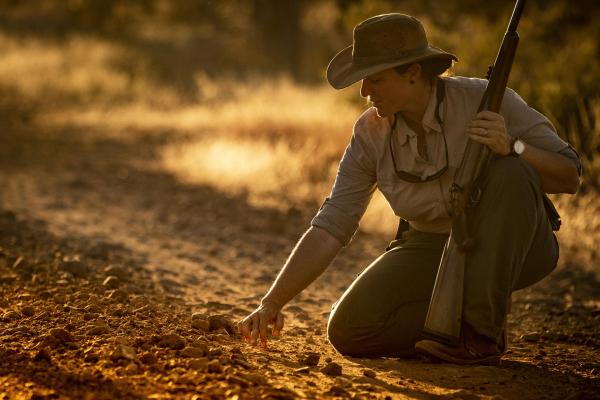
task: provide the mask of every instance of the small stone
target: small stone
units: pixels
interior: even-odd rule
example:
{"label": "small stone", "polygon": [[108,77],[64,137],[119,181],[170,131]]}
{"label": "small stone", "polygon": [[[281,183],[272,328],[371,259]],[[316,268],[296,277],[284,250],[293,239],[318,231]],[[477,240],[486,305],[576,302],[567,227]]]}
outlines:
{"label": "small stone", "polygon": [[7,322],[16,320],[20,318],[20,314],[15,311],[9,310],[10,311],[6,311],[2,316],[2,320]]}
{"label": "small stone", "polygon": [[59,269],[72,275],[76,277],[83,277],[88,274],[88,267],[82,262],[78,260],[65,260],[60,263]]}
{"label": "small stone", "polygon": [[191,317],[192,321],[197,319],[206,320],[208,319],[208,316],[206,314],[199,312],[194,312]]}
{"label": "small stone", "polygon": [[117,265],[110,265],[104,269],[105,274],[110,277],[110,276],[114,276],[118,278],[119,280],[123,281],[127,281],[129,278],[129,273],[124,267]]}
{"label": "small stone", "polygon": [[102,313],[102,309],[98,306],[96,305],[87,305],[84,309],[85,312],[90,313],[98,314]]}
{"label": "small stone", "polygon": [[207,371],[209,362],[208,359],[204,358],[201,358],[197,359],[193,359],[188,362],[188,367],[195,370],[200,371]]}
{"label": "small stone", "polygon": [[0,308],[5,308],[9,306],[10,306],[10,302],[5,298],[2,296],[0,296]]}
{"label": "small stone", "polygon": [[127,366],[125,369],[125,373],[128,375],[133,375],[137,374],[139,370],[138,366],[134,363],[132,363],[128,365]]}
{"label": "small stone", "polygon": [[141,355],[140,355],[139,359],[143,364],[150,365],[157,364],[158,360],[157,356],[153,353],[149,352],[146,352]]}
{"label": "small stone", "polygon": [[84,353],[84,362],[89,363],[95,363],[99,361],[99,355],[92,350],[90,349]]}
{"label": "small stone", "polygon": [[113,361],[117,361],[121,359],[132,361],[136,359],[136,353],[134,348],[126,345],[121,344],[117,344],[113,351],[110,355],[110,359]]}
{"label": "small stone", "polygon": [[303,365],[310,366],[317,366],[319,362],[320,358],[320,354],[312,352],[308,352],[306,353],[301,355],[300,357],[300,361]]}
{"label": "small stone", "polygon": [[226,329],[227,333],[231,335],[235,334],[236,329],[234,323],[227,316],[221,315],[213,315],[208,317],[209,325],[209,331],[216,331],[222,329]]}
{"label": "small stone", "polygon": [[521,340],[528,342],[537,342],[539,341],[541,337],[539,333],[535,332],[531,332],[520,336]]}
{"label": "small stone", "polygon": [[330,357],[326,357],[325,360],[326,363],[330,363],[332,362],[332,358]]}
{"label": "small stone", "polygon": [[191,346],[186,347],[181,351],[181,355],[185,357],[192,358],[201,358],[206,356],[208,352],[208,348],[206,345],[203,347],[189,347]]}
{"label": "small stone", "polygon": [[350,397],[348,391],[345,389],[337,385],[332,385],[329,390],[326,394],[331,395],[329,396],[348,398]]}
{"label": "small stone", "polygon": [[35,355],[33,359],[35,360],[33,361],[51,361],[51,357],[47,349],[43,348],[41,348]]}
{"label": "small stone", "polygon": [[375,379],[376,378],[376,374],[373,370],[367,369],[365,370],[363,370],[363,375],[369,378]]}
{"label": "small stone", "polygon": [[89,328],[86,332],[86,335],[92,336],[101,335],[109,333],[109,328],[107,325],[103,324],[97,324],[99,325],[94,325]]}
{"label": "small stone", "polygon": [[250,382],[238,376],[232,375],[228,375],[226,378],[227,380],[230,384],[239,386],[243,388],[250,386]]}
{"label": "small stone", "polygon": [[266,385],[268,382],[265,376],[259,374],[251,373],[241,373],[241,372],[237,375],[244,379],[255,384],[256,385]]}
{"label": "small stone", "polygon": [[331,362],[321,369],[321,372],[327,375],[332,376],[338,376],[342,375],[342,368],[340,364],[333,362]]}
{"label": "small stone", "polygon": [[219,361],[220,360],[213,360],[208,363],[208,372],[213,373],[219,373],[223,372],[223,369]]}
{"label": "small stone", "polygon": [[209,319],[192,319],[191,324],[192,329],[197,329],[206,332],[208,332],[210,328],[210,324],[208,320]]}
{"label": "small stone", "polygon": [[19,257],[14,263],[12,267],[15,271],[18,274],[22,276],[29,276],[32,274],[33,270],[33,266],[22,257]]}
{"label": "small stone", "polygon": [[185,340],[180,336],[176,334],[172,333],[171,334],[167,334],[159,336],[159,343],[158,341],[159,346],[166,347],[177,350],[182,350],[185,346]]}
{"label": "small stone", "polygon": [[104,286],[110,289],[117,289],[120,285],[120,281],[118,277],[114,276],[108,276],[103,282],[103,286]]}
{"label": "small stone", "polygon": [[73,342],[73,338],[71,334],[66,330],[62,328],[53,328],[48,332],[48,336],[52,337],[52,338],[61,343],[64,343]]}
{"label": "small stone", "polygon": [[109,291],[109,292],[107,297],[112,300],[114,300],[118,302],[125,302],[128,298],[128,293],[120,289],[116,289]]}

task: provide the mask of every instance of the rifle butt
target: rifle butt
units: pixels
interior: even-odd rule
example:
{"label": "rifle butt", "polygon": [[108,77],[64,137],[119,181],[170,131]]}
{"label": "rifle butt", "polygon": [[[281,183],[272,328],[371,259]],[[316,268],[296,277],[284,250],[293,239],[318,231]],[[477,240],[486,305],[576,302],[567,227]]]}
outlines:
{"label": "rifle butt", "polygon": [[461,329],[464,287],[465,252],[459,250],[451,232],[451,234],[445,246],[438,270],[423,330],[423,335],[439,342],[455,345],[459,343]]}

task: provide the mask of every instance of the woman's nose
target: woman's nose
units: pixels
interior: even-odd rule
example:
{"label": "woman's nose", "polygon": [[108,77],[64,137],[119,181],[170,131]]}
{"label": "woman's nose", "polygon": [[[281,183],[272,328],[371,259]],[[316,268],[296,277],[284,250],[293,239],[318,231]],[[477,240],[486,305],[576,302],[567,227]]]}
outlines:
{"label": "woman's nose", "polygon": [[365,98],[369,96],[370,94],[370,89],[368,84],[366,80],[364,78],[361,83],[360,93],[361,97]]}

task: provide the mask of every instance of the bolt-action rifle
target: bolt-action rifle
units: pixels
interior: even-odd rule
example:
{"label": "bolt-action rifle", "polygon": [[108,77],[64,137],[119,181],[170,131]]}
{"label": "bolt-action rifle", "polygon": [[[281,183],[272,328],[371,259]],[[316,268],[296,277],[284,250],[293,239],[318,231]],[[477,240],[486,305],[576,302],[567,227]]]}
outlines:
{"label": "bolt-action rifle", "polygon": [[[458,343],[460,337],[464,290],[464,270],[468,254],[477,244],[477,239],[472,235],[471,228],[473,210],[478,204],[481,194],[479,182],[487,167],[492,156],[490,148],[469,138],[460,167],[455,174],[453,183],[450,190],[451,194],[452,226],[450,236],[444,248],[426,318],[424,328],[425,335],[442,342],[454,345]],[[516,31],[526,0],[517,0],[508,26],[494,64],[489,68],[487,76],[488,83],[479,106],[478,112],[486,110],[499,112],[520,37]]]}

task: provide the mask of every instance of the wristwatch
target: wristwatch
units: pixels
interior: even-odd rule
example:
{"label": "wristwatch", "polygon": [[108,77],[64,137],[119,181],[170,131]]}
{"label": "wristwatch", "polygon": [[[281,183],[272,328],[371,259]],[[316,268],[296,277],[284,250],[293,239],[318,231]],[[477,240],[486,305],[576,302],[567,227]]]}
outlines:
{"label": "wristwatch", "polygon": [[521,156],[525,149],[525,143],[518,138],[513,138],[511,145],[511,151],[510,155],[517,157]]}

